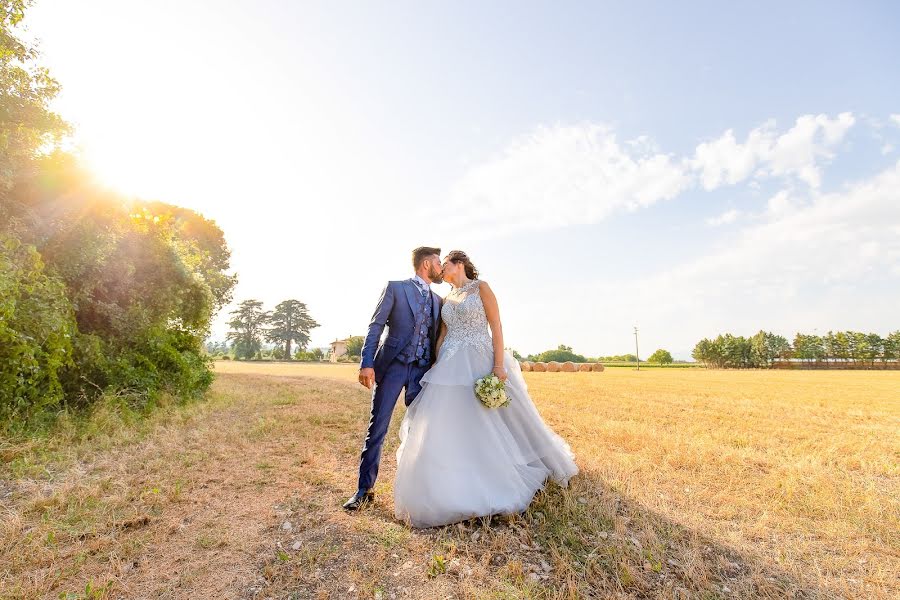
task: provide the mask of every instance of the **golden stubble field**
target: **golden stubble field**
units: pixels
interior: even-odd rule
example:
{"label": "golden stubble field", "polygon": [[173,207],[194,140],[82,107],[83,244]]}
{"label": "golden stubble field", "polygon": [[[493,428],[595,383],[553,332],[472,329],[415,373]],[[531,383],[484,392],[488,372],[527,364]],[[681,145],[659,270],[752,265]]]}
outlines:
{"label": "golden stubble field", "polygon": [[385,450],[375,505],[361,514],[346,515],[338,505],[354,488],[356,462],[368,411],[368,392],[355,383],[355,366],[217,362],[218,376],[208,403],[162,414],[136,434],[126,425],[99,439],[81,440],[56,448],[8,448],[1,546],[3,597],[57,597],[68,590],[83,597],[88,583],[99,597],[382,598],[751,598],[890,598],[900,596],[900,372],[795,372],[609,369],[603,373],[527,373],[530,391],[545,420],[572,445],[582,472],[566,491],[551,485],[523,516],[422,531],[410,530],[392,519],[391,490],[401,402]]}

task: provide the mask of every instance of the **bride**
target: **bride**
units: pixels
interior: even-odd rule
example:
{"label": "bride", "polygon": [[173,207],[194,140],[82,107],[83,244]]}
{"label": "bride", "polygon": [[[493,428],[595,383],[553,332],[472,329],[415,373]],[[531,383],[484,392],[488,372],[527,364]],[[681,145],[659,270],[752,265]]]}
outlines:
{"label": "bride", "polygon": [[[475,517],[522,512],[549,477],[564,486],[579,471],[568,444],[544,423],[530,398],[517,361],[505,350],[497,300],[487,283],[479,279],[475,266],[463,251],[449,252],[442,265],[444,280],[453,286],[441,309],[442,321],[437,344],[437,363],[421,378],[422,390],[408,408],[400,428],[401,443],[397,451],[397,468],[394,490],[395,515],[415,528],[439,526]],[[490,373],[505,381],[510,403],[507,407],[490,409],[483,406],[474,394],[474,381]]]}

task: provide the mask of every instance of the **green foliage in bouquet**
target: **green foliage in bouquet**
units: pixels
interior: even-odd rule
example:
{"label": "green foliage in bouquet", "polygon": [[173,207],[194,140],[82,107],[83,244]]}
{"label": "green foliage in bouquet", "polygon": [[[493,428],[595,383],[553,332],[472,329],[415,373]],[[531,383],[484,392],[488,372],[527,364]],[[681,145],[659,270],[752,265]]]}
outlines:
{"label": "green foliage in bouquet", "polygon": [[479,379],[475,382],[475,392],[476,396],[482,404],[488,408],[495,408],[509,406],[510,400],[505,389],[505,383],[493,374],[489,375]]}

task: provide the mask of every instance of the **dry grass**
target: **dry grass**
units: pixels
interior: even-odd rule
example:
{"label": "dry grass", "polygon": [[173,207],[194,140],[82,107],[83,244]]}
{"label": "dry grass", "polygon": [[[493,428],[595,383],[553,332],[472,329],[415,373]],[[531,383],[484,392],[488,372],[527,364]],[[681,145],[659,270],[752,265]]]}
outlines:
{"label": "dry grass", "polygon": [[120,425],[113,420],[92,439],[3,448],[7,467],[0,474],[0,597],[147,598],[292,598],[371,597],[560,598],[895,597],[900,594],[900,485],[900,372],[725,372],[694,370],[609,370],[603,373],[530,373],[525,376],[544,418],[571,443],[583,472],[568,490],[547,489],[524,516],[416,532],[393,521],[391,495],[396,435],[388,437],[376,505],[358,515],[343,514],[338,505],[354,488],[356,462],[368,408],[368,393],[356,384],[353,366],[222,363],[208,404],[164,411],[146,425]]}

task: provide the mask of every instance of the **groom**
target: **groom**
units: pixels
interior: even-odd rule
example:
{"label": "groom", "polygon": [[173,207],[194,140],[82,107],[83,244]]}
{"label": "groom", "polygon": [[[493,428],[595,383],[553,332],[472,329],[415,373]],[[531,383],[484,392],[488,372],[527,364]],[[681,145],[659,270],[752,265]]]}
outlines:
{"label": "groom", "polygon": [[[421,389],[420,380],[434,362],[440,320],[441,298],[430,289],[430,283],[443,283],[439,248],[419,247],[414,250],[411,257],[416,276],[402,281],[390,281],[384,289],[371,321],[361,354],[361,362],[358,379],[367,389],[373,389],[371,415],[361,456],[357,491],[342,507],[353,512],[374,498],[373,488],[378,471],[383,443],[395,404],[401,391],[405,388],[405,403],[408,407]],[[383,343],[378,342],[386,325],[388,333]]]}

